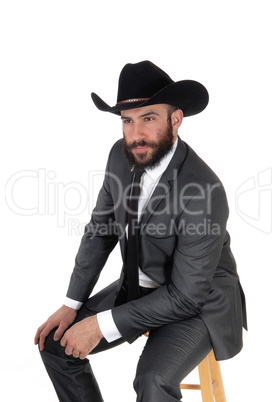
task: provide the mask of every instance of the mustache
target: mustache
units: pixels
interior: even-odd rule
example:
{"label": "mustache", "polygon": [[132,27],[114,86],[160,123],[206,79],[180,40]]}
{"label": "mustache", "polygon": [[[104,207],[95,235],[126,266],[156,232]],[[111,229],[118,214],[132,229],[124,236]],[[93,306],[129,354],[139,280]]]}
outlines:
{"label": "mustache", "polygon": [[151,148],[156,148],[157,146],[157,144],[153,142],[149,141],[142,140],[138,141],[135,141],[130,144],[126,144],[126,141],[125,144],[127,149],[130,150],[131,150],[139,146],[140,147],[147,146]]}

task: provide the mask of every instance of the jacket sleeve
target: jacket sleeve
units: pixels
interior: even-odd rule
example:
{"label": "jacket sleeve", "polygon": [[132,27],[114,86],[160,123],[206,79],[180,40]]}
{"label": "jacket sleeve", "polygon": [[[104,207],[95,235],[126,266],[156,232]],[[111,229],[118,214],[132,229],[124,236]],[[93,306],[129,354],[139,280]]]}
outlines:
{"label": "jacket sleeve", "polygon": [[212,279],[220,257],[226,231],[226,223],[228,215],[228,207],[224,189],[218,184],[211,193],[209,188],[205,188],[205,193],[195,195],[191,197],[180,216],[178,223],[177,243],[175,248],[171,279],[170,283],[157,289],[150,294],[142,298],[114,308],[112,312],[115,323],[124,339],[131,342],[138,336],[147,331],[172,322],[186,319],[199,314],[206,302],[209,293],[212,287]]}
{"label": "jacket sleeve", "polygon": [[82,302],[86,301],[93,289],[106,262],[109,255],[118,241],[118,237],[115,226],[114,209],[114,205],[109,186],[110,184],[109,162],[111,157],[111,151],[109,158],[102,187],[99,193],[95,209],[93,210],[90,222],[86,226],[75,261],[75,266],[70,281],[67,293],[67,297]]}

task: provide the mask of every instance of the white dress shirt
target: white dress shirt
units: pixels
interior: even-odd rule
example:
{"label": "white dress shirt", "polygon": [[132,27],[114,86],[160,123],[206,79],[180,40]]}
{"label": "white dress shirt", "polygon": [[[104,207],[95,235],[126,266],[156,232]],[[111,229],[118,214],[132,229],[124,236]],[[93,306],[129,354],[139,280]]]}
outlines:
{"label": "white dress shirt", "polygon": [[[148,169],[147,168],[141,179],[141,191],[138,204],[138,221],[140,217],[160,179],[170,162],[173,156],[177,146],[178,138],[177,138],[170,151],[161,161],[157,167]],[[111,342],[122,337],[114,322],[111,311],[111,309],[97,314],[97,318],[100,329],[103,335],[108,342]],[[139,269],[139,285],[148,288],[157,288],[161,286]],[[79,310],[83,303],[66,297],[65,304],[67,306]]]}

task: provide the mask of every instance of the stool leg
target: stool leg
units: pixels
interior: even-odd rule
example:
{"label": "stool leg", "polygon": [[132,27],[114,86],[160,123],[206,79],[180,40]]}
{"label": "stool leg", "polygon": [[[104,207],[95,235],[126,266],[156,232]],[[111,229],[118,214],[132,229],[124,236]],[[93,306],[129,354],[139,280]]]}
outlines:
{"label": "stool leg", "polygon": [[198,366],[199,375],[201,387],[202,401],[205,402],[214,402],[213,392],[212,381],[208,356],[206,356]]}
{"label": "stool leg", "polygon": [[226,402],[226,398],[223,383],[220,367],[220,365],[218,361],[216,361],[213,350],[208,354],[211,376],[213,387],[213,392],[215,397],[215,401],[218,402]]}

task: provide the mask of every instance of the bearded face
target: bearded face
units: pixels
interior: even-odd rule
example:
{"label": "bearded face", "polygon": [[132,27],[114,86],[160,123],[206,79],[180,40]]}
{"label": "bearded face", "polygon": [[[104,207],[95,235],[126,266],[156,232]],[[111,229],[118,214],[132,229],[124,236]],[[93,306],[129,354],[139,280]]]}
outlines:
{"label": "bearded face", "polygon": [[171,150],[174,140],[173,131],[171,121],[168,121],[167,127],[163,130],[159,129],[156,136],[157,140],[153,141],[143,139],[127,143],[125,133],[124,136],[124,151],[129,164],[133,169],[152,168],[158,166],[162,158]]}

